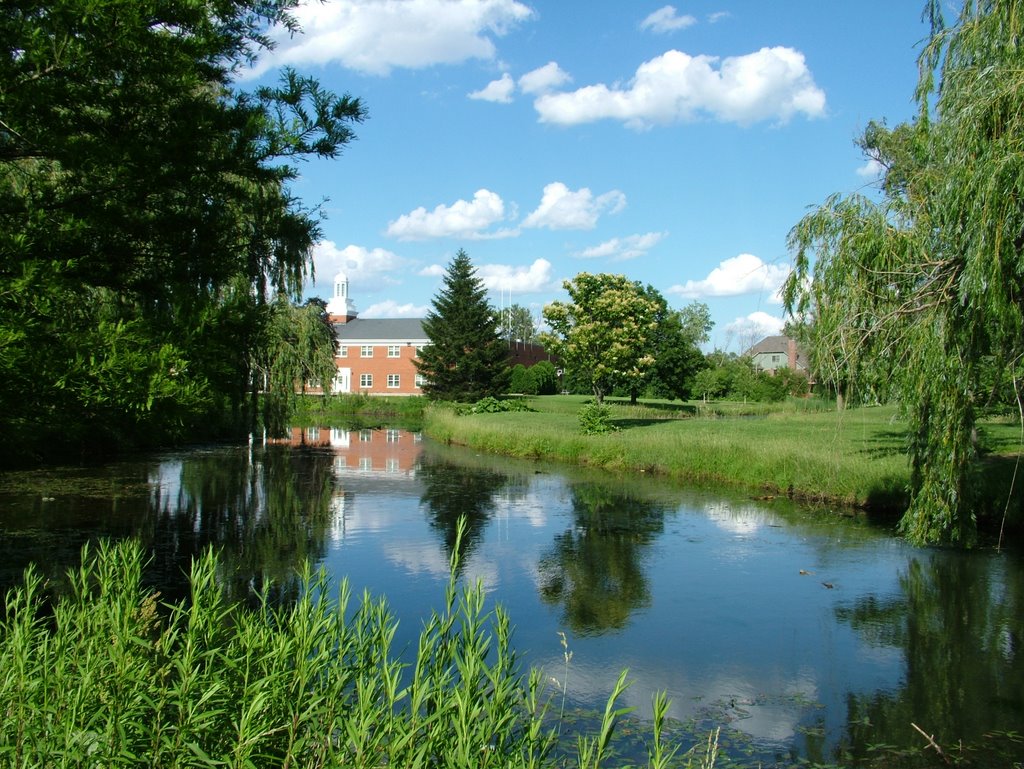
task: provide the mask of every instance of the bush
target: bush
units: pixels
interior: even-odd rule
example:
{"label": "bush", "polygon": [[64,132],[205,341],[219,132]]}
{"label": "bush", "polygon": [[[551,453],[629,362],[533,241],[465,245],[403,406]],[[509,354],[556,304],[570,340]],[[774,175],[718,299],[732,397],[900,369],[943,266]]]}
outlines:
{"label": "bush", "polygon": [[616,429],[611,423],[611,411],[610,407],[592,402],[583,406],[578,413],[578,418],[581,432],[586,435],[600,434],[610,432]]}
{"label": "bush", "polygon": [[542,395],[556,394],[558,390],[558,379],[557,370],[553,364],[549,361],[544,360],[537,363],[529,369],[529,373],[533,380],[534,393]]}
{"label": "bush", "polygon": [[462,414],[473,414],[535,411],[521,399],[514,399],[500,400],[489,396],[469,405],[456,406],[457,413]]}
{"label": "bush", "polygon": [[512,369],[509,392],[521,394],[536,394],[536,384],[530,370],[520,363],[515,365]]}

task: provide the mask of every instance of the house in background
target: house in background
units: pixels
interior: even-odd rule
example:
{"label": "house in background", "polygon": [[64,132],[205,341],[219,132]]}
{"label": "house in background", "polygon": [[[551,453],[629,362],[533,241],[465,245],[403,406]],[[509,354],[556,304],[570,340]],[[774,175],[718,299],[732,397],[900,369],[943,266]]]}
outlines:
{"label": "house in background", "polygon": [[[331,389],[334,394],[361,393],[372,395],[421,395],[424,381],[415,364],[420,349],[430,343],[419,318],[383,318],[361,319],[349,294],[349,280],[343,272],[335,276],[332,296],[326,307],[328,318],[334,329],[336,340],[335,360],[337,373]],[[529,366],[548,356],[541,345],[509,342],[509,365],[523,364]],[[317,388],[307,388],[307,392],[317,392]]]}
{"label": "house in background", "polygon": [[778,369],[786,368],[808,374],[808,364],[806,356],[793,339],[783,335],[767,336],[743,354],[752,359],[752,365],[755,370],[767,372],[773,376]]}

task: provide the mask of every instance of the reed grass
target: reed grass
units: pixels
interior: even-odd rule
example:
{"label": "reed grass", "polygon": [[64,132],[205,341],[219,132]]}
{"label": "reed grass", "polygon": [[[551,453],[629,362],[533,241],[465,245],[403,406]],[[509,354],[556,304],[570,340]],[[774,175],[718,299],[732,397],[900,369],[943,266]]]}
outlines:
{"label": "reed grass", "polygon": [[[555,767],[552,751],[558,735],[543,674],[536,669],[522,675],[513,649],[511,620],[499,606],[488,610],[482,585],[457,585],[454,562],[441,607],[424,622],[412,662],[392,647],[397,624],[385,600],[364,594],[356,606],[345,581],[333,596],[325,573],[303,569],[301,595],[292,606],[272,606],[265,592],[255,609],[229,603],[219,585],[221,564],[211,552],[192,563],[190,600],[166,604],[143,584],[144,556],[138,543],[126,542],[83,550],[82,566],[70,576],[70,593],[51,599],[40,577],[30,568],[21,586],[7,594],[7,610],[0,629],[0,764],[9,767],[452,767]],[[624,673],[612,694],[597,735],[580,737],[576,765],[599,768],[619,718],[627,711],[614,705],[626,686]],[[667,703],[662,694],[649,766],[664,767],[673,754],[660,738]],[[686,754],[677,765],[690,766],[694,757]],[[563,756],[557,766],[571,765]]]}

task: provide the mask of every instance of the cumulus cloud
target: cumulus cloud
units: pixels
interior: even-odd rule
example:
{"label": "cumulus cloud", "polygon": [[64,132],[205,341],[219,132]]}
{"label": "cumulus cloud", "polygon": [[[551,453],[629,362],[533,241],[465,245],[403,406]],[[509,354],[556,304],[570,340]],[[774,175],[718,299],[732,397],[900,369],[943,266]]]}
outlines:
{"label": "cumulus cloud", "polygon": [[417,274],[424,277],[440,277],[446,273],[444,266],[438,264],[434,264],[421,269]]}
{"label": "cumulus cloud", "polygon": [[629,127],[641,129],[657,124],[692,121],[704,116],[720,121],[748,124],[764,120],[786,122],[797,113],[816,118],[825,112],[825,94],[815,83],[802,53],[787,47],[772,47],[746,55],[722,59],[704,55],[692,56],[674,49],[640,65],[633,79],[624,86],[599,84],[582,87],[574,91],[542,94],[533,102],[541,121],[563,125],[573,125],[606,119],[621,120]]}
{"label": "cumulus cloud", "polygon": [[481,265],[477,271],[485,287],[490,290],[505,291],[520,293],[526,293],[552,290],[556,288],[552,272],[553,266],[547,259],[539,258],[527,266],[515,266],[495,264]]}
{"label": "cumulus cloud", "polygon": [[370,305],[364,312],[360,313],[360,317],[367,318],[417,318],[424,317],[429,309],[429,305],[416,305],[409,303],[401,304],[391,300],[387,300]]}
{"label": "cumulus cloud", "polygon": [[439,204],[430,212],[424,207],[419,207],[389,223],[386,234],[401,240],[419,240],[444,237],[456,237],[466,239],[483,239],[507,237],[517,234],[514,230],[499,230],[487,232],[488,228],[506,219],[505,204],[499,195],[486,189],[480,189],[475,193],[472,202],[461,199],[450,205]]}
{"label": "cumulus cloud", "polygon": [[468,98],[479,100],[501,103],[508,103],[512,102],[512,97],[515,87],[515,82],[509,74],[505,73],[500,79],[494,80],[482,89],[468,94]]}
{"label": "cumulus cloud", "polygon": [[563,182],[554,182],[545,186],[540,205],[523,220],[523,227],[556,229],[594,229],[600,216],[605,213],[616,214],[626,206],[626,197],[621,191],[614,190],[595,197],[589,188],[584,187],[576,191],[570,190]]}
{"label": "cumulus cloud", "polygon": [[678,15],[676,8],[671,5],[666,5],[647,16],[639,25],[641,30],[650,30],[657,33],[668,33],[689,27],[696,23],[696,18],[690,15]]}
{"label": "cumulus cloud", "polygon": [[726,333],[736,338],[739,342],[740,347],[743,352],[766,336],[778,335],[782,333],[784,326],[784,321],[780,318],[771,315],[762,311],[756,311],[744,317],[737,318],[725,326]]}
{"label": "cumulus cloud", "polygon": [[401,0],[334,0],[328,3],[306,2],[293,12],[304,33],[292,37],[284,30],[275,31],[276,50],[264,54],[250,74],[254,76],[283,65],[307,66],[334,63],[368,74],[386,75],[394,68],[421,68],[439,64],[454,64],[470,59],[492,60],[496,53],[495,40],[533,16],[533,10],[517,0]]}
{"label": "cumulus cloud", "polygon": [[755,255],[744,253],[725,260],[712,270],[705,279],[696,281],[690,280],[684,284],[671,286],[667,292],[689,298],[735,296],[746,294],[769,294],[774,302],[780,301],[778,293],[790,271],[788,266],[765,263]]}
{"label": "cumulus cloud", "polygon": [[874,158],[869,158],[864,164],[856,169],[857,175],[867,179],[877,179],[884,173],[885,168],[881,162]]}
{"label": "cumulus cloud", "polygon": [[374,290],[383,286],[396,284],[398,281],[391,276],[395,273],[400,273],[408,268],[409,261],[386,249],[350,245],[340,248],[332,241],[326,240],[316,244],[313,249],[313,257],[316,279],[313,288],[319,292],[322,297],[329,298],[333,291],[333,278],[339,272],[345,272],[351,283],[368,290]]}
{"label": "cumulus cloud", "polygon": [[613,238],[598,245],[582,250],[576,254],[581,258],[606,258],[616,261],[633,259],[644,255],[668,234],[664,232],[649,232],[649,233],[633,235],[622,238]]}
{"label": "cumulus cloud", "polygon": [[560,68],[556,62],[552,61],[547,64],[531,71],[521,76],[518,81],[519,88],[524,93],[530,94],[537,93],[543,93],[553,90],[569,83],[572,79],[570,75]]}

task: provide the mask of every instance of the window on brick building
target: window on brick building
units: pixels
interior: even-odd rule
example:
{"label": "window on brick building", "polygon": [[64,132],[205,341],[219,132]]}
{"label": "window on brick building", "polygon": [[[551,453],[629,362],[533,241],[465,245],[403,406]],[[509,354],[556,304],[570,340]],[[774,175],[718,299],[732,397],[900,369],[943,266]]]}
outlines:
{"label": "window on brick building", "polygon": [[400,387],[400,374],[387,374],[387,388],[396,388]]}
{"label": "window on brick building", "polygon": [[362,345],[360,349],[360,356],[363,358],[373,358],[373,345]]}
{"label": "window on brick building", "polygon": [[387,350],[387,358],[400,358],[400,345],[388,345]]}
{"label": "window on brick building", "polygon": [[340,345],[339,348],[338,356],[343,358],[348,357],[348,345]]}
{"label": "window on brick building", "polygon": [[371,388],[373,385],[373,375],[365,373],[360,375],[360,388]]}

